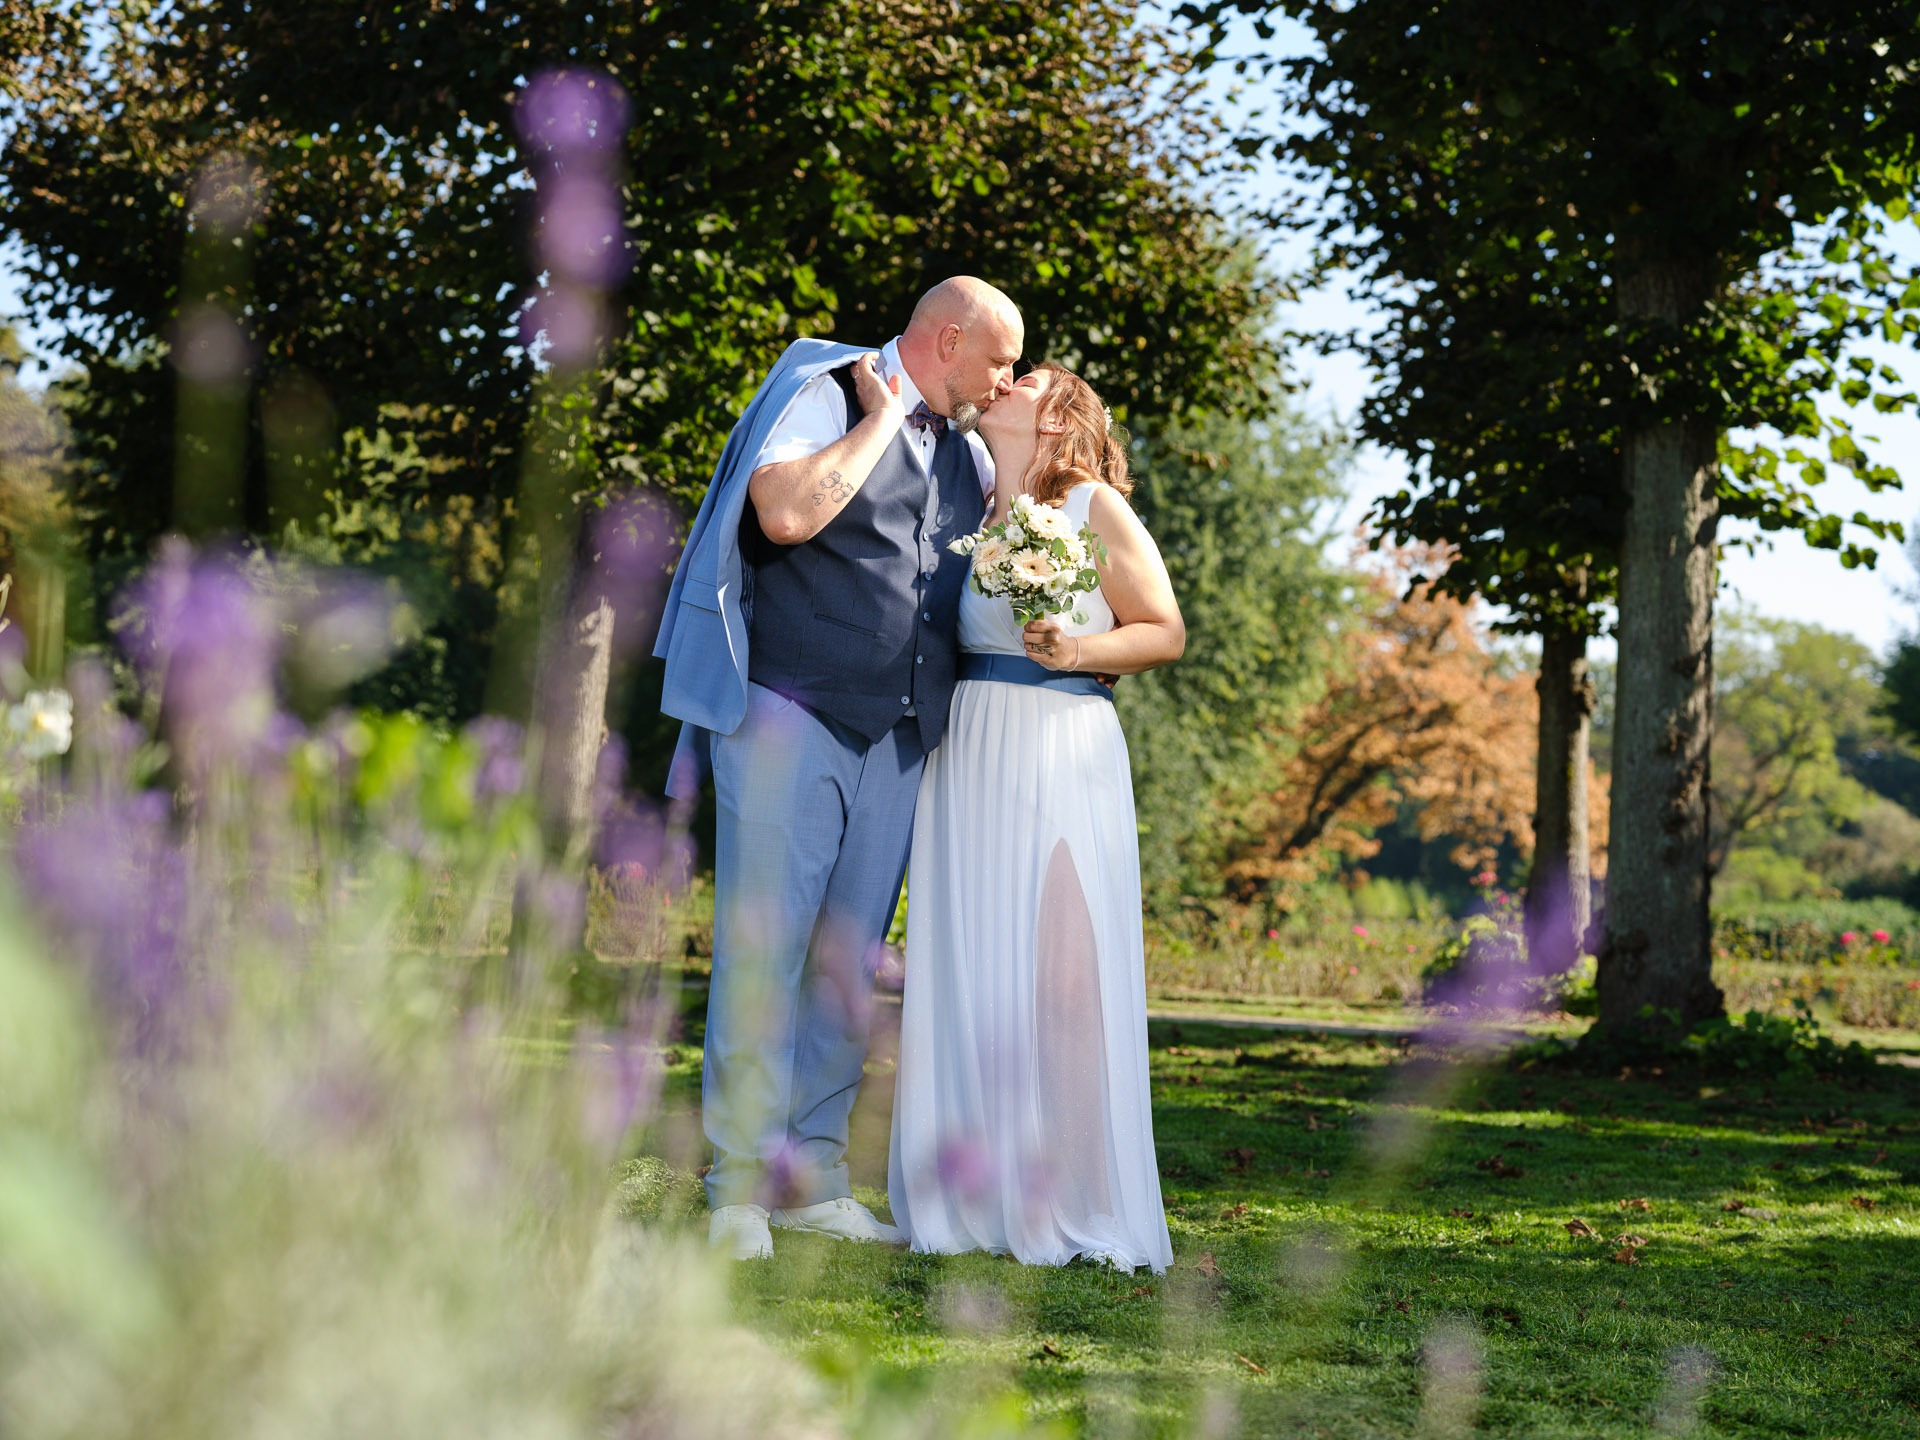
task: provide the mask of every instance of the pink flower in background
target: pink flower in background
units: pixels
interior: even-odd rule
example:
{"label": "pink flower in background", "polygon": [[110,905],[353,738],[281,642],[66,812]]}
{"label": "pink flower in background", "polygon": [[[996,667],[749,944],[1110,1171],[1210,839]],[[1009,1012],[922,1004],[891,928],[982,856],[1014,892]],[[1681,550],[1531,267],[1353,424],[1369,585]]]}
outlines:
{"label": "pink flower in background", "polygon": [[1275,940],[1279,938],[1279,931],[1275,928],[1269,928],[1266,932],[1266,939]]}
{"label": "pink flower in background", "polygon": [[1473,876],[1473,883],[1478,886],[1489,887],[1497,882],[1497,873],[1491,870],[1484,870]]}
{"label": "pink flower in background", "polygon": [[1841,933],[1839,939],[1842,946],[1851,946],[1855,941],[1857,937],[1855,932],[1851,931],[1846,931]]}
{"label": "pink flower in background", "polygon": [[1890,933],[1884,929],[1877,929],[1872,932],[1872,938],[1875,943],[1884,945],[1890,942]]}
{"label": "pink flower in background", "polygon": [[1356,936],[1363,939],[1367,938],[1369,933],[1367,929],[1364,925],[1357,924],[1352,927],[1352,933]]}

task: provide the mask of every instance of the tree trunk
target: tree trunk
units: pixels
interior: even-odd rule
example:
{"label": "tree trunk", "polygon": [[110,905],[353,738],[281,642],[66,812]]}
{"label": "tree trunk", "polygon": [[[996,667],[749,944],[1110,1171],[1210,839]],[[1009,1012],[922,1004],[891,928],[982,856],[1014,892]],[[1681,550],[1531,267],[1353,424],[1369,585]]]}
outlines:
{"label": "tree trunk", "polygon": [[594,829],[594,782],[607,733],[606,710],[612,668],[615,614],[613,604],[591,574],[576,569],[540,642],[534,714],[539,731],[539,764],[536,795],[549,857],[575,865],[584,862]]}
{"label": "tree trunk", "polygon": [[607,735],[606,712],[614,650],[615,608],[586,549],[590,516],[581,514],[571,543],[553,546],[562,563],[542,566],[540,622],[535,648],[534,691],[529,708],[531,753],[535,760],[534,799],[543,841],[540,866],[523,870],[515,895],[510,951],[523,961],[577,956],[586,943],[586,891],[584,875],[595,833],[595,779]]}
{"label": "tree trunk", "polygon": [[[1624,473],[1628,502],[1620,565],[1617,700],[1606,922],[1598,969],[1599,1031],[1620,1036],[1675,1035],[1724,1010],[1724,998],[1711,979],[1709,900],[1709,757],[1712,729],[1711,651],[1717,518],[1716,428],[1703,418],[1680,418],[1629,429],[1624,440]],[[1656,263],[1622,279],[1619,307],[1624,319],[1675,328],[1707,298],[1709,286],[1691,267]]]}
{"label": "tree trunk", "polygon": [[1541,974],[1562,974],[1578,960],[1591,916],[1591,869],[1588,774],[1590,720],[1595,699],[1588,673],[1584,632],[1553,628],[1542,633],[1542,658],[1537,688],[1540,696],[1534,853],[1526,899],[1525,923],[1531,967]]}

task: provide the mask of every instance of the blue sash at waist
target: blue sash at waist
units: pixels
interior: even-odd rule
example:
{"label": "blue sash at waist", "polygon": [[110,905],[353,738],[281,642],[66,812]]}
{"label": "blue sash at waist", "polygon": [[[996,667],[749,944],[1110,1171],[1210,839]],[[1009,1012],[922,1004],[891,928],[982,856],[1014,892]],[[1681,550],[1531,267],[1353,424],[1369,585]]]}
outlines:
{"label": "blue sash at waist", "polygon": [[959,657],[958,680],[982,680],[1039,686],[1064,693],[1113,699],[1111,689],[1090,673],[1051,670],[1026,656],[1001,653],[963,652]]}

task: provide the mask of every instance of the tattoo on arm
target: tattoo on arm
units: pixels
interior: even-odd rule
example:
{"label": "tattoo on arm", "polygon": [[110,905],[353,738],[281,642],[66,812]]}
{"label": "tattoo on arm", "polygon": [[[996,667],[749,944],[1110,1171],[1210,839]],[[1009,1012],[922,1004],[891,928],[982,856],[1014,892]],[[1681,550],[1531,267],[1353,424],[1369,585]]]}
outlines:
{"label": "tattoo on arm", "polygon": [[833,470],[820,482],[820,486],[811,497],[813,505],[818,507],[830,500],[836,503],[843,502],[853,494],[855,487],[843,478],[841,472]]}

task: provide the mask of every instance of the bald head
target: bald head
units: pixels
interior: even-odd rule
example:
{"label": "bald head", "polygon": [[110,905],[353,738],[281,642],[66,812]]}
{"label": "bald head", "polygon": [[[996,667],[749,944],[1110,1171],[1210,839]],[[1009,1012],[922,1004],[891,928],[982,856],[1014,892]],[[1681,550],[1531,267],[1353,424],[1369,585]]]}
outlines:
{"label": "bald head", "polygon": [[981,413],[1012,387],[1013,371],[1025,339],[1019,311],[1007,294],[977,277],[959,276],[943,280],[924,293],[917,304],[899,345],[903,365],[932,408],[950,417],[963,432],[973,429]]}
{"label": "bald head", "polygon": [[956,324],[969,329],[990,323],[1009,327],[1018,335],[1022,328],[1018,310],[1004,292],[986,282],[971,276],[957,276],[939,282],[922,295],[916,305],[909,323],[909,333],[919,329],[935,335],[947,324]]}

